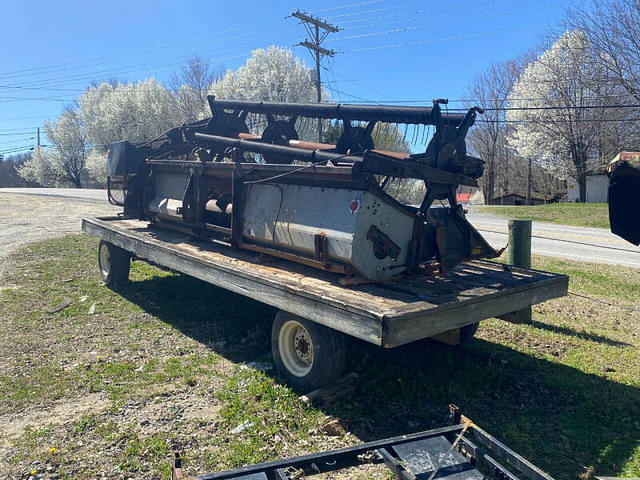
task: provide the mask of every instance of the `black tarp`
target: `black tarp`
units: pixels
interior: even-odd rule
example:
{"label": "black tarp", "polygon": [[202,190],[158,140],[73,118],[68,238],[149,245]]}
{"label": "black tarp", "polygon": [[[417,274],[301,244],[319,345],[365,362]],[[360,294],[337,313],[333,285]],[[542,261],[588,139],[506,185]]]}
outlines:
{"label": "black tarp", "polygon": [[107,175],[110,177],[121,177],[130,174],[140,173],[140,170],[144,164],[144,153],[127,141],[122,141],[116,143],[110,144],[108,148],[107,165]]}

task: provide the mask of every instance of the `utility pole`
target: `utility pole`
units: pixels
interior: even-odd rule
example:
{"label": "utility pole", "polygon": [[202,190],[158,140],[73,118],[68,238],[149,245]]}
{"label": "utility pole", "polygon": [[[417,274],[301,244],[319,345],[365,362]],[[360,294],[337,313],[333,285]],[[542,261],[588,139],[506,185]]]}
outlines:
{"label": "utility pole", "polygon": [[[340,28],[312,15],[297,10],[287,18],[294,17],[299,19],[304,26],[310,38],[300,43],[295,46],[302,46],[308,49],[315,59],[315,83],[317,94],[317,102],[321,103],[322,99],[321,92],[321,75],[320,68],[322,58],[326,56],[333,57],[337,52],[323,48],[321,46],[328,34],[338,32]],[[322,120],[318,117],[318,143],[323,142],[322,133]]]}
{"label": "utility pole", "polygon": [[37,146],[40,147],[40,127],[37,127]]}

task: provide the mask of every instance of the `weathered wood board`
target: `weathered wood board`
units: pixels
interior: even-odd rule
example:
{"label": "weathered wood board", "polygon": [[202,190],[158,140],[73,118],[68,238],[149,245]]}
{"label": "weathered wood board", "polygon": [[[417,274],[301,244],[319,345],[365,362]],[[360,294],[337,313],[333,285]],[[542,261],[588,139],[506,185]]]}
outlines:
{"label": "weathered wood board", "polygon": [[191,276],[383,347],[394,347],[507,313],[567,294],[568,276],[546,272],[517,268],[486,261],[466,261],[444,276],[408,275],[390,282],[345,287],[339,284],[340,275],[314,269],[300,264],[210,242],[197,241],[182,233],[154,228],[147,222],[116,217],[83,218],[82,230],[131,252],[136,257]]}

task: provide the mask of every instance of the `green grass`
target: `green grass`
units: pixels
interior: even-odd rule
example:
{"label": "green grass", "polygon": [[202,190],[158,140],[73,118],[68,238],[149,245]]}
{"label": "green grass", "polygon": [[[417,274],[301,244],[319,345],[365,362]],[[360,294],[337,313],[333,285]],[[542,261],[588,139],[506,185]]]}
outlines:
{"label": "green grass", "polygon": [[474,206],[470,207],[471,211],[481,213],[488,213],[518,219],[527,219],[535,221],[568,225],[603,228],[610,229],[607,203],[554,203],[552,204],[529,206]]}
{"label": "green grass", "polygon": [[[186,472],[194,474],[326,449],[440,426],[447,422],[447,404],[457,403],[468,417],[558,479],[590,478],[597,474],[640,476],[640,312],[640,270],[535,257],[533,267],[570,274],[572,295],[534,307],[533,324],[522,325],[493,320],[483,322],[476,338],[463,349],[426,341],[388,351],[356,342],[350,349],[350,369],[359,375],[354,393],[322,410],[307,406],[276,376],[241,367],[242,363],[268,360],[270,322],[274,310],[191,278],[159,270],[141,262],[133,262],[130,285],[115,293],[100,282],[95,263],[96,240],[81,234],[35,244],[17,255],[0,285],[0,413],[19,419],[36,411],[49,412],[52,406],[75,402],[91,393],[107,400],[106,407],[80,412],[69,421],[28,427],[13,441],[5,469],[18,476],[35,460],[60,463],[60,478],[93,478],[98,470],[112,477],[167,478],[171,450],[184,450]],[[320,430],[329,415],[342,419],[353,434],[342,439],[326,437]],[[207,419],[180,414],[196,402],[215,408],[215,416]],[[46,312],[66,298],[74,300],[71,306],[55,315]],[[231,431],[242,423],[252,425],[238,434]],[[90,304],[96,303],[95,315],[87,314]]]}

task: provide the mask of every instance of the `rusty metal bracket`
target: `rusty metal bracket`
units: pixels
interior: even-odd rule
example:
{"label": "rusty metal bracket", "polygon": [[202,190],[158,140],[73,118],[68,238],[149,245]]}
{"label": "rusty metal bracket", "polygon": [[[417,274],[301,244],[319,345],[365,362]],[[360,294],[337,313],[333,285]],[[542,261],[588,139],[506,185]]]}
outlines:
{"label": "rusty metal bracket", "polygon": [[323,264],[326,265],[328,264],[328,239],[327,234],[323,232],[318,234],[314,235],[314,260]]}
{"label": "rusty metal bracket", "polygon": [[374,252],[377,258],[383,259],[387,256],[391,257],[395,261],[398,257],[402,249],[392,241],[390,237],[385,234],[374,225],[371,225],[368,231],[366,238],[372,242],[374,247]]}

